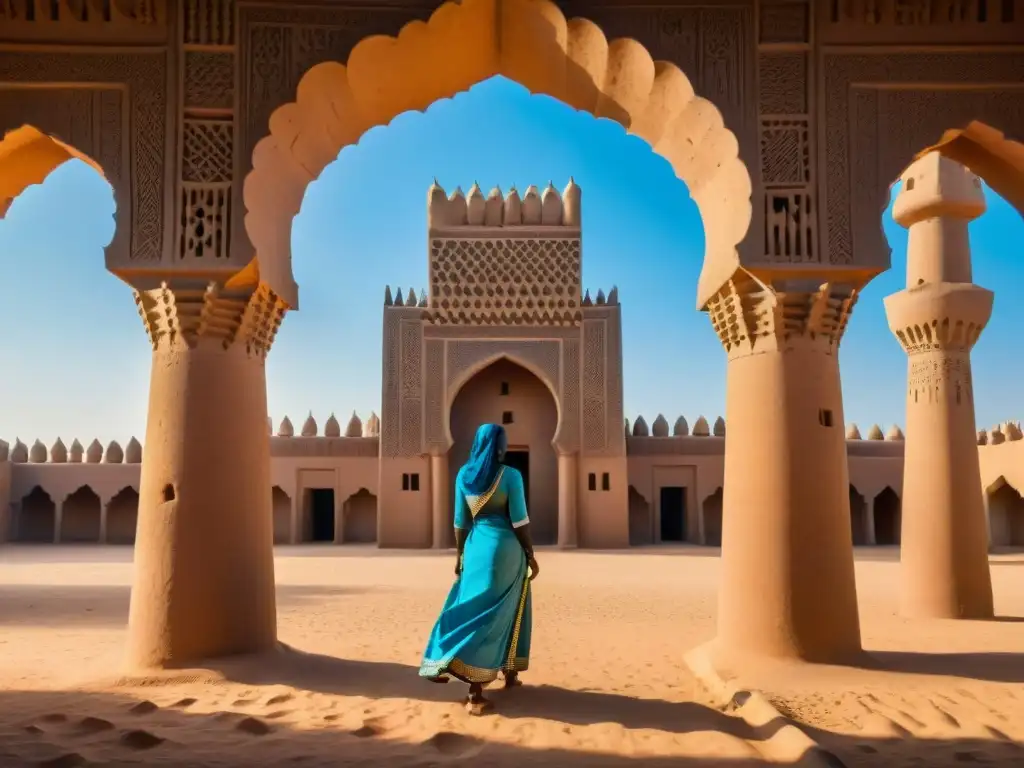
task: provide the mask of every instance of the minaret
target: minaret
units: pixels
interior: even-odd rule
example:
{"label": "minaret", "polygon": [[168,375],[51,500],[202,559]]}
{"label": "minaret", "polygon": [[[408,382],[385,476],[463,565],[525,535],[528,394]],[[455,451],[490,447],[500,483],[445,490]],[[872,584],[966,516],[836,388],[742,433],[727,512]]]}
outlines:
{"label": "minaret", "polygon": [[993,293],[972,283],[968,223],[986,210],[980,180],[963,166],[934,152],[913,163],[902,175],[903,187],[892,208],[895,221],[909,229],[906,289],[884,299],[888,323],[908,355],[908,374],[901,544],[902,612],[917,617],[979,619],[993,617],[993,599],[987,552],[987,533],[977,445],[970,352],[991,315]]}

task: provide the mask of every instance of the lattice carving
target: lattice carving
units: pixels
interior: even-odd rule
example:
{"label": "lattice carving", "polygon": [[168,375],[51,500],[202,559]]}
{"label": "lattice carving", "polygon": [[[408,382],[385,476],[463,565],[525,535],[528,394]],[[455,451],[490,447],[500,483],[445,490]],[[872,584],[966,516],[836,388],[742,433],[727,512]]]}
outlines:
{"label": "lattice carving", "polygon": [[[167,96],[166,57],[164,53],[107,53],[0,50],[0,82],[13,82],[26,86],[56,83],[94,84],[108,88],[113,84],[124,83],[129,99],[121,93],[101,95],[100,109],[102,157],[118,166],[117,171],[103,167],[122,181],[118,188],[119,218],[122,227],[131,221],[128,257],[137,262],[157,261],[161,258],[164,221],[164,171],[166,136]],[[29,122],[22,119],[19,105],[10,110],[0,110],[4,130]],[[130,154],[121,150],[126,130],[130,130]],[[130,119],[125,119],[122,107],[125,103],[131,109]],[[128,158],[131,166],[121,169],[122,157]]]}
{"label": "lattice carving", "polygon": [[565,452],[574,452],[579,450],[580,442],[580,418],[581,412],[580,403],[581,393],[580,370],[580,343],[578,339],[570,339],[563,342],[562,379],[562,424],[558,434],[558,447]]}
{"label": "lattice carving", "polygon": [[762,0],[759,10],[759,20],[760,24],[759,39],[760,43],[809,43],[811,24],[810,7],[808,2],[772,2],[768,0]]}
{"label": "lattice carving", "polygon": [[183,42],[187,45],[218,45],[229,46],[235,43],[235,0],[181,0],[184,4],[183,13]]}
{"label": "lattice carving", "polygon": [[403,455],[410,456],[422,453],[423,443],[422,418],[422,323],[418,320],[400,320],[400,334],[401,354],[400,407],[401,434],[400,444]]}
{"label": "lattice carving", "polygon": [[585,320],[583,324],[583,350],[582,383],[583,410],[582,441],[584,451],[589,453],[604,451],[607,445],[607,411],[606,372],[607,360],[606,337],[606,324],[604,320]]}
{"label": "lattice carving", "polygon": [[762,115],[798,115],[807,113],[809,106],[808,96],[809,66],[808,54],[801,52],[767,53],[763,51],[759,56],[759,108]]}
{"label": "lattice carving", "polygon": [[808,118],[786,120],[776,119],[761,119],[761,149],[762,181],[767,186],[791,186],[808,184],[812,183],[811,160],[810,127]]}
{"label": "lattice carving", "polygon": [[428,450],[446,450],[445,404],[444,340],[432,339],[425,342],[425,376],[424,383],[425,439]]}
{"label": "lattice carving", "polygon": [[625,450],[625,433],[620,427],[624,422],[625,417],[623,409],[623,382],[622,359],[621,316],[616,309],[613,314],[609,314],[605,327],[606,338],[606,420],[607,450],[616,454],[622,454]]}
{"label": "lattice carving", "polygon": [[[880,225],[888,188],[915,151],[933,141],[946,129],[976,118],[997,126],[1011,134],[1024,132],[1024,102],[999,88],[1001,83],[1014,88],[1024,80],[1024,57],[1014,53],[989,51],[974,53],[932,53],[827,54],[823,59],[824,119],[823,136],[826,151],[821,191],[825,195],[822,226],[827,225],[827,257],[831,264],[849,264],[855,261],[854,237],[857,263],[876,264],[888,253]],[[904,86],[894,93],[884,92],[885,105],[872,86],[899,81]],[[906,146],[910,138],[917,142],[904,156],[897,158],[893,148]],[[885,178],[877,178],[884,163],[894,163],[884,167]],[[913,83],[921,83],[921,91],[908,88]],[[961,110],[971,110],[970,117],[963,118]],[[936,82],[949,87],[934,91]]]}
{"label": "lattice carving", "polygon": [[161,0],[0,0],[0,21],[6,24],[25,23],[40,25],[132,25],[151,25],[165,20],[165,2]]}
{"label": "lattice carving", "polygon": [[579,318],[581,267],[580,242],[578,238],[510,238],[432,239],[430,254],[430,296],[426,316],[431,323],[476,324],[549,324],[562,325],[577,322]]}
{"label": "lattice carving", "polygon": [[197,183],[183,182],[181,186],[181,211],[179,245],[179,255],[181,259],[225,259],[230,256],[231,182],[207,183]]}
{"label": "lattice carving", "polygon": [[184,107],[189,108],[214,109],[230,110],[234,105],[234,54],[208,51],[190,51],[184,51]]}
{"label": "lattice carving", "polygon": [[1016,20],[1016,3],[1001,0],[912,0],[845,0],[829,3],[828,22],[832,24],[850,23],[883,26],[921,26],[951,24],[973,24],[990,25],[1013,24]]}
{"label": "lattice carving", "polygon": [[821,261],[816,246],[816,215],[813,195],[808,188],[791,190],[779,189],[767,190],[765,194],[765,234],[764,253],[767,260],[776,262],[809,263]]}
{"label": "lattice carving", "polygon": [[231,120],[186,119],[183,126],[182,149],[182,180],[188,182],[223,182],[231,180],[233,157],[232,153],[233,141],[233,128]]}
{"label": "lattice carving", "polygon": [[382,374],[381,449],[382,455],[390,457],[398,456],[400,451],[401,419],[400,387],[401,379],[400,319],[397,312],[384,312],[383,351],[384,368]]}

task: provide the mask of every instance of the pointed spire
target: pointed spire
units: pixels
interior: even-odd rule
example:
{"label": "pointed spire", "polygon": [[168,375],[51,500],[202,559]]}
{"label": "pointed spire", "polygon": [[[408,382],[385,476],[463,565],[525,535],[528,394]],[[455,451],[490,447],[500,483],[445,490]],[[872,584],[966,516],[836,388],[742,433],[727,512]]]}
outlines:
{"label": "pointed spire", "polygon": [[404,306],[404,300],[401,288],[397,288],[396,293],[394,299],[394,306]]}
{"label": "pointed spire", "polygon": [[427,293],[426,289],[421,289],[419,296],[419,300],[418,307],[423,308],[427,307],[428,301]]}
{"label": "pointed spire", "polygon": [[124,460],[124,452],[121,446],[115,439],[109,442],[104,454],[103,461],[108,464],[121,464]]}
{"label": "pointed spire", "polygon": [[636,419],[633,425],[633,437],[646,437],[650,435],[649,427],[641,414]]}
{"label": "pointed spire", "polygon": [[851,423],[846,432],[846,440],[860,440],[862,439],[860,431],[856,423]]}
{"label": "pointed spire", "polygon": [[608,295],[607,302],[610,305],[616,305],[619,303],[618,296],[618,290],[617,286],[613,286]]}
{"label": "pointed spire", "polygon": [[28,460],[28,447],[18,438],[16,438],[14,447],[11,449],[10,460],[13,463],[26,463]]}
{"label": "pointed spire", "polygon": [[606,297],[602,289],[598,289],[596,297],[596,305],[606,305]]}
{"label": "pointed spire", "polygon": [[345,437],[352,438],[361,437],[363,434],[363,425],[355,410],[354,410],[345,430]]}
{"label": "pointed spire", "polygon": [[310,411],[303,425],[301,433],[301,437],[316,437],[318,433],[318,426],[313,416],[311,411]]}
{"label": "pointed spire", "polygon": [[651,426],[652,435],[656,437],[667,437],[669,434],[669,426],[667,420],[664,415],[659,413]]}
{"label": "pointed spire", "polygon": [[499,187],[495,186],[490,192],[487,198],[485,205],[484,225],[490,227],[500,226],[503,224],[505,200]]}
{"label": "pointed spire", "polygon": [[542,196],[541,217],[541,223],[546,226],[557,226],[562,224],[563,215],[562,202],[561,198],[557,190],[553,187],[553,182],[549,181],[548,185],[545,189]]}
{"label": "pointed spire", "polygon": [[102,460],[104,451],[101,443],[95,438],[89,445],[86,451],[86,463],[93,464],[99,464]]}
{"label": "pointed spire", "polygon": [[478,183],[474,182],[467,197],[467,224],[474,226],[481,226],[484,224],[486,211],[486,201]]}
{"label": "pointed spire", "polygon": [[371,437],[378,437],[380,434],[380,421],[375,412],[372,412],[366,424],[364,432],[364,436]]}
{"label": "pointed spire", "polygon": [[542,202],[538,191],[536,185],[530,185],[527,190],[523,198],[522,205],[522,223],[525,225],[537,225],[541,224],[542,218]]}
{"label": "pointed spire", "polygon": [[47,460],[47,450],[44,444],[40,440],[36,439],[31,447],[29,451],[29,463],[45,463]]}
{"label": "pointed spire", "polygon": [[142,464],[142,447],[138,440],[133,435],[125,447],[124,458],[126,464]]}
{"label": "pointed spire", "polygon": [[901,430],[898,425],[893,425],[890,429],[885,435],[885,439],[889,441],[904,441],[904,436]]}
{"label": "pointed spire", "polygon": [[1015,422],[1007,422],[1007,429],[1006,433],[1008,441],[1014,442],[1015,441],[1020,441],[1024,436],[1020,427]]}
{"label": "pointed spire", "polygon": [[405,305],[409,307],[415,307],[418,302],[414,289],[410,288],[407,297]]}
{"label": "pointed spire", "polygon": [[337,438],[341,436],[341,429],[340,424],[333,411],[325,423],[324,432],[324,436],[330,438]]}
{"label": "pointed spire", "polygon": [[519,225],[523,223],[522,218],[522,201],[516,188],[513,184],[509,193],[505,199],[504,207],[503,220],[504,225]]}
{"label": "pointed spire", "polygon": [[467,200],[460,187],[456,187],[449,199],[448,206],[448,224],[458,226],[467,224],[468,218],[468,213]]}
{"label": "pointed spire", "polygon": [[995,426],[990,432],[989,437],[989,445],[999,445],[1005,443],[1006,437],[999,426]]}
{"label": "pointed spire", "polygon": [[712,431],[713,435],[717,437],[726,437],[726,424],[723,418],[719,416],[714,423]]}
{"label": "pointed spire", "polygon": [[278,437],[284,437],[289,438],[294,436],[294,428],[292,423],[289,418],[290,417],[285,416],[280,423],[277,434]]}
{"label": "pointed spire", "polygon": [[82,463],[84,455],[84,448],[76,437],[73,441],[69,453],[69,459],[70,463]]}
{"label": "pointed spire", "polygon": [[581,227],[581,189],[575,182],[573,177],[570,177],[569,183],[562,192],[563,213],[562,220],[562,224],[566,226],[577,227]]}
{"label": "pointed spire", "polygon": [[53,463],[66,463],[68,458],[68,452],[66,447],[60,437],[58,437],[50,449],[50,461]]}
{"label": "pointed spire", "polygon": [[593,305],[593,303],[589,293],[589,288],[585,292],[584,297],[582,302],[582,306],[586,306],[588,307]]}
{"label": "pointed spire", "polygon": [[385,291],[385,295],[384,302],[385,306],[393,306],[393,298],[391,292],[390,286],[386,286]]}
{"label": "pointed spire", "polygon": [[705,417],[702,415],[699,416],[692,429],[692,435],[698,437],[705,437],[710,436],[710,429],[707,421]]}
{"label": "pointed spire", "polygon": [[685,418],[681,415],[677,419],[673,428],[673,436],[689,436],[689,427]]}
{"label": "pointed spire", "polygon": [[0,440],[0,463],[6,463],[9,461],[10,453],[10,446],[6,441]]}
{"label": "pointed spire", "polygon": [[874,441],[883,440],[884,436],[879,426],[876,424],[870,428],[866,439]]}

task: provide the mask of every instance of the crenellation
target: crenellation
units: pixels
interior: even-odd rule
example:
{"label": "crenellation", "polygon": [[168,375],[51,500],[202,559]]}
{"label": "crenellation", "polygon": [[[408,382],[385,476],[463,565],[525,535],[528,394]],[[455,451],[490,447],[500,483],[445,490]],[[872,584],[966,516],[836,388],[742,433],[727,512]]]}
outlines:
{"label": "crenellation", "polygon": [[345,431],[345,437],[352,438],[363,436],[363,426],[361,421],[356,412],[354,410]]}
{"label": "crenellation", "polygon": [[38,463],[45,463],[47,460],[47,450],[44,444],[38,439],[36,439],[30,449],[28,456],[29,463],[37,464]]}
{"label": "crenellation", "polygon": [[711,436],[710,428],[706,418],[702,415],[700,415],[694,424],[691,434],[695,437],[707,437]]}
{"label": "crenellation", "polygon": [[334,413],[332,412],[325,423],[324,428],[324,437],[331,438],[336,438],[341,436],[341,426]]}
{"label": "crenellation", "polygon": [[846,434],[846,440],[862,440],[861,434],[859,428],[856,423],[851,423],[847,429]]}
{"label": "crenellation", "polygon": [[294,437],[294,428],[289,416],[284,416],[279,426],[277,434],[278,437],[289,438]]}
{"label": "crenellation", "polygon": [[115,440],[111,440],[107,446],[103,456],[103,463],[108,464],[120,464],[124,462],[124,452],[119,443]]}
{"label": "crenellation", "polygon": [[68,459],[68,452],[66,447],[60,437],[58,437],[50,449],[50,463],[66,463]]}
{"label": "crenellation", "polygon": [[141,464],[143,455],[142,445],[134,435],[129,440],[125,447],[124,454],[124,463],[129,464]]}
{"label": "crenellation", "polygon": [[673,436],[689,436],[689,426],[684,416],[680,415],[676,421],[673,428]]}
{"label": "crenellation", "polygon": [[28,447],[18,438],[16,438],[14,446],[11,450],[10,457],[10,462],[19,464],[27,463],[29,458],[28,451]]}
{"label": "crenellation", "polygon": [[645,437],[650,435],[649,427],[643,416],[638,416],[634,422],[632,431],[632,435],[638,437]]}
{"label": "crenellation", "polygon": [[655,419],[651,427],[651,435],[657,437],[669,437],[669,426],[667,420],[664,415],[659,413]]}
{"label": "crenellation", "polygon": [[318,433],[318,426],[313,416],[311,411],[310,411],[303,425],[301,432],[301,437],[316,437]]}
{"label": "crenellation", "polygon": [[437,233],[455,234],[449,231],[464,228],[480,229],[502,228],[504,236],[520,236],[536,232],[563,230],[569,233],[578,232],[581,226],[581,189],[571,178],[561,194],[550,180],[542,193],[536,185],[530,185],[522,196],[513,185],[505,195],[497,185],[485,196],[478,183],[474,182],[467,195],[457,186],[449,196],[435,179],[428,191],[428,227],[432,237]]}
{"label": "crenellation", "polygon": [[69,462],[72,463],[78,464],[82,463],[85,451],[84,448],[77,438],[75,438],[72,443],[69,454]]}
{"label": "crenellation", "polygon": [[724,418],[720,417],[717,417],[714,423],[712,433],[716,437],[726,437],[726,424]]}
{"label": "crenellation", "polygon": [[5,463],[9,461],[10,453],[10,447],[8,443],[0,438],[0,463]]}
{"label": "crenellation", "polygon": [[85,455],[87,464],[99,464],[102,460],[104,451],[102,445],[97,439],[93,439],[87,449]]}
{"label": "crenellation", "polygon": [[870,441],[879,441],[884,440],[884,435],[881,429],[878,424],[874,424],[869,430],[867,434],[866,439]]}

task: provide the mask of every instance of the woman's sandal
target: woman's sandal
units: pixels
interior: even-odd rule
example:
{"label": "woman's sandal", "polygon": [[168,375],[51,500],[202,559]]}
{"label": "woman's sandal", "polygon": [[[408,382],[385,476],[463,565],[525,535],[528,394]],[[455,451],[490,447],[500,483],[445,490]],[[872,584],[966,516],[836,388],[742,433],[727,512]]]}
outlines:
{"label": "woman's sandal", "polygon": [[492,702],[482,696],[475,697],[469,696],[465,701],[464,706],[468,714],[472,716],[480,716],[490,711],[493,707]]}
{"label": "woman's sandal", "polygon": [[513,673],[509,675],[505,675],[504,680],[504,688],[508,689],[522,686],[523,684],[519,678],[518,673]]}

